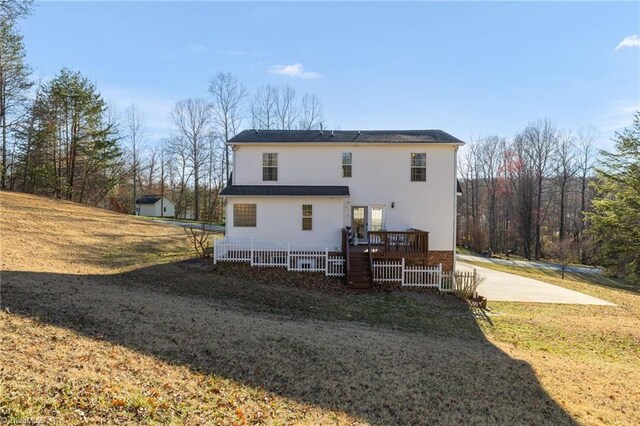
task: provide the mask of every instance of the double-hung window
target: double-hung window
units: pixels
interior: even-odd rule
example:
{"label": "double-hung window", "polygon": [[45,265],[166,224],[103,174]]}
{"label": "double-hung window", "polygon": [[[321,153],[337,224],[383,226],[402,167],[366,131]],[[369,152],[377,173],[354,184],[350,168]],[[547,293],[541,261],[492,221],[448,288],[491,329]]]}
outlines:
{"label": "double-hung window", "polygon": [[423,182],[426,181],[426,153],[411,153],[411,181]]}
{"label": "double-hung window", "polygon": [[263,181],[278,181],[278,153],[263,153]]}
{"label": "double-hung window", "polygon": [[233,223],[234,227],[256,227],[256,219],[257,213],[256,204],[241,203],[237,203],[233,205]]}
{"label": "double-hung window", "polygon": [[342,153],[342,177],[344,177],[348,178],[352,177],[352,153],[348,152],[349,153]]}
{"label": "double-hung window", "polygon": [[312,205],[302,205],[302,230],[312,230]]}

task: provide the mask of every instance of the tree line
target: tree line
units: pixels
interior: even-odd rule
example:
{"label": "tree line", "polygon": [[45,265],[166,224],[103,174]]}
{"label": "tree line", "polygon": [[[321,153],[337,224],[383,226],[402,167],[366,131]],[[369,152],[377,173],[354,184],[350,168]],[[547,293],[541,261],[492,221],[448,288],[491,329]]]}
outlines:
{"label": "tree line", "polygon": [[571,262],[596,263],[611,267],[616,274],[638,280],[640,276],[640,126],[637,114],[633,126],[616,135],[616,152],[599,151],[595,148],[600,135],[594,127],[584,128],[575,133],[561,130],[549,119],[533,121],[512,138],[494,136],[484,137],[467,144],[461,154],[458,163],[462,193],[459,198],[457,239],[459,244],[483,253],[515,254],[530,259],[553,259],[565,264]]}
{"label": "tree line", "polygon": [[549,238],[563,240],[568,237],[578,241],[584,239],[584,231],[586,226],[584,214],[589,208],[594,193],[589,186],[596,152],[597,131],[592,128],[583,129],[574,135],[567,131],[561,131],[549,120],[540,120],[532,123],[511,139],[496,136],[484,137],[467,145],[459,161],[459,173],[463,190],[459,205],[459,242],[476,250],[506,253],[510,251],[528,258],[540,259],[543,255],[545,240]]}
{"label": "tree line", "polygon": [[164,139],[154,140],[149,136],[143,112],[133,104],[125,111],[117,111],[107,103],[100,93],[96,84],[79,72],[63,68],[52,80],[36,82],[31,79],[32,71],[27,62],[23,38],[17,28],[18,22],[28,16],[33,6],[31,1],[1,0],[0,67],[0,104],[2,143],[0,188],[39,194],[109,208],[121,212],[134,213],[136,199],[142,195],[155,194],[168,196],[176,202],[176,216],[196,219],[223,220],[223,211],[219,193],[231,176],[230,152],[226,142],[247,124],[257,129],[320,129],[324,123],[323,106],[315,94],[306,94],[299,98],[294,87],[266,84],[251,95],[245,85],[230,73],[219,72],[210,78],[206,97],[179,100],[170,111],[171,131]]}

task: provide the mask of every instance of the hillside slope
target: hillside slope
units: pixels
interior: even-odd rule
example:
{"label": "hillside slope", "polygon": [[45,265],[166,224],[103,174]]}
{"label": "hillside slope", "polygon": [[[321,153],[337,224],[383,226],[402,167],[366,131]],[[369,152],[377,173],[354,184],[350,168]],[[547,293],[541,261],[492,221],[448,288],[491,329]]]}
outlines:
{"label": "hillside slope", "polygon": [[131,216],[70,202],[26,194],[0,191],[0,246],[1,270],[9,271],[53,272],[83,274],[105,274],[123,271],[131,268],[181,257],[188,253],[187,239],[181,228],[156,223]]}

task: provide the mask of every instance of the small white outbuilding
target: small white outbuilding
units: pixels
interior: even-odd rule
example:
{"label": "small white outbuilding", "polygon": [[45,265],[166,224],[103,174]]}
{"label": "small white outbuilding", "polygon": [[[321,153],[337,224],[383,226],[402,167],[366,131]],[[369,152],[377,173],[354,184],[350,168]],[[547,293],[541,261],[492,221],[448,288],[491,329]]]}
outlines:
{"label": "small white outbuilding", "polygon": [[136,199],[136,215],[158,217],[175,217],[175,203],[167,197],[158,195],[147,195],[140,198]]}

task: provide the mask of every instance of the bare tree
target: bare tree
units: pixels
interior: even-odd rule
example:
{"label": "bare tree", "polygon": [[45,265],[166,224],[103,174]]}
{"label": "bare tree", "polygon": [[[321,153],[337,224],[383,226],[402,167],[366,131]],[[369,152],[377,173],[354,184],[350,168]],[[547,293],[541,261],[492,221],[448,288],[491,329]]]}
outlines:
{"label": "bare tree", "polygon": [[555,127],[551,121],[544,119],[529,124],[524,130],[522,134],[524,152],[526,153],[532,166],[536,181],[536,198],[534,222],[535,232],[535,258],[539,260],[542,254],[541,233],[542,222],[544,217],[543,206],[543,196],[545,179],[553,164],[553,155],[558,138],[558,133]]}
{"label": "bare tree", "polygon": [[480,139],[477,153],[479,158],[480,175],[486,189],[488,218],[489,244],[490,251],[497,250],[497,232],[498,220],[497,218],[498,174],[501,163],[502,154],[501,149],[503,145],[501,139],[496,136]]}
{"label": "bare tree", "polygon": [[161,156],[161,146],[155,145],[148,149],[146,162],[147,176],[147,183],[146,181],[147,192],[151,193],[154,189],[154,180],[157,172],[158,162]]}
{"label": "bare tree", "polygon": [[320,129],[324,123],[323,109],[319,99],[316,95],[309,94],[305,94],[302,99],[301,108],[301,117],[299,121],[299,126],[301,130],[313,130]]}
{"label": "bare tree", "polygon": [[228,140],[235,135],[240,125],[242,118],[242,106],[247,96],[247,91],[245,87],[236,77],[229,73],[219,73],[209,80],[209,92],[213,99],[212,111],[214,123],[218,128],[224,140],[224,175],[227,181],[229,180],[230,172]]}
{"label": "bare tree", "polygon": [[561,278],[564,279],[566,270],[568,265],[578,260],[578,253],[579,251],[578,244],[574,241],[566,239],[564,240],[559,240],[555,241],[548,246],[548,254],[550,258],[557,262],[561,270]]}
{"label": "bare tree", "polygon": [[299,116],[298,108],[296,102],[296,94],[295,89],[290,86],[285,86],[278,89],[278,93],[276,105],[276,114],[279,128],[283,130],[290,130],[294,127],[295,123]]}
{"label": "bare tree", "polygon": [[137,195],[137,188],[140,187],[141,159],[143,154],[145,134],[143,115],[135,105],[131,105],[125,112],[125,126],[128,143],[126,147],[129,155],[130,162],[130,168],[132,180],[132,204],[133,214],[137,214],[135,210]]}
{"label": "bare tree", "polygon": [[166,146],[166,151],[167,179],[176,204],[176,209],[175,213],[176,217],[183,217],[187,209],[187,193],[188,185],[193,174],[193,169],[189,167],[189,162],[188,145],[182,137],[178,135],[174,135],[165,142]]}
{"label": "bare tree", "polygon": [[200,169],[207,157],[206,153],[208,148],[207,139],[211,131],[211,109],[209,104],[203,99],[198,98],[180,101],[175,105],[171,112],[171,116],[180,139],[186,151],[186,157],[191,168],[194,180],[194,219],[199,221],[200,213],[199,193],[200,191]]}
{"label": "bare tree", "polygon": [[573,136],[568,132],[564,132],[559,134],[556,150],[556,178],[560,196],[559,201],[559,239],[562,241],[565,235],[566,203],[567,188],[570,181],[574,176],[577,170],[575,160],[575,146]]}
{"label": "bare tree", "polygon": [[586,197],[588,186],[588,180],[592,170],[595,158],[596,150],[596,143],[599,137],[599,133],[597,129],[593,127],[586,127],[579,130],[577,138],[577,167],[580,178],[581,200],[581,211],[585,212],[587,208],[587,202]]}
{"label": "bare tree", "polygon": [[260,87],[252,99],[250,110],[251,108],[252,125],[254,129],[267,130],[275,128],[278,126],[277,119],[277,106],[279,94],[278,88],[269,84],[268,85]]}
{"label": "bare tree", "polygon": [[523,254],[527,259],[531,259],[531,248],[534,238],[533,226],[534,206],[535,180],[535,175],[534,168],[531,163],[531,158],[525,153],[526,143],[525,137],[521,134],[514,139],[513,153],[512,162],[513,173],[516,198],[515,203],[518,220],[518,232],[522,245]]}
{"label": "bare tree", "polygon": [[596,143],[599,137],[599,131],[594,127],[585,127],[578,130],[577,141],[577,149],[576,160],[580,183],[580,219],[578,225],[578,231],[580,243],[580,256],[582,263],[586,262],[586,253],[584,241],[584,231],[586,227],[586,217],[585,212],[587,211],[590,204],[587,199],[589,188],[589,179],[591,175],[596,155]]}

